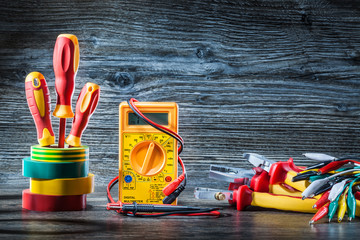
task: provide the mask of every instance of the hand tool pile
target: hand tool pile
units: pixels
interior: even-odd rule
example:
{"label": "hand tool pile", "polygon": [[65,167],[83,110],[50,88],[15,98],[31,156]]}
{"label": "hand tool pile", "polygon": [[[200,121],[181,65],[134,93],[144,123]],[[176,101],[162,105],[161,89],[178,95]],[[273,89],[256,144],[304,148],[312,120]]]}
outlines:
{"label": "hand tool pile", "polygon": [[356,216],[360,216],[360,167],[356,166],[360,163],[360,159],[351,157],[337,158],[325,154],[317,153],[308,153],[303,155],[311,159],[320,161],[321,162],[309,167],[299,167],[295,165],[292,158],[285,162],[275,162],[255,153],[245,153],[244,157],[255,167],[251,170],[217,165],[211,165],[210,170],[209,177],[218,180],[229,182],[229,186],[228,190],[195,187],[195,198],[200,199],[215,199],[220,201],[227,200],[230,204],[235,205],[238,211],[242,211],[248,206],[254,206],[281,210],[311,213],[315,213],[309,223],[312,224],[318,221],[327,215],[330,223],[337,211],[337,221],[341,222],[347,212],[348,221],[350,221]]}
{"label": "hand tool pile", "polygon": [[[94,192],[94,175],[89,172],[89,147],[81,145],[81,137],[98,103],[100,91],[100,87],[93,83],[86,83],[81,91],[76,104],[75,117],[72,111],[71,102],[75,85],[74,81],[79,65],[79,48],[77,36],[69,34],[60,34],[57,39],[54,50],[53,61],[57,99],[56,107],[53,113],[54,116],[60,118],[58,145],[54,145],[55,141],[55,136],[52,128],[50,112],[50,95],[45,78],[40,72],[32,72],[25,78],[25,89],[28,104],[36,126],[39,145],[31,146],[31,157],[23,158],[23,175],[30,178],[30,189],[23,190],[23,208],[38,211],[50,211],[81,210],[86,207],[86,194]],[[74,118],[69,136],[65,139],[66,118]],[[64,142],[68,143],[66,147]]]}

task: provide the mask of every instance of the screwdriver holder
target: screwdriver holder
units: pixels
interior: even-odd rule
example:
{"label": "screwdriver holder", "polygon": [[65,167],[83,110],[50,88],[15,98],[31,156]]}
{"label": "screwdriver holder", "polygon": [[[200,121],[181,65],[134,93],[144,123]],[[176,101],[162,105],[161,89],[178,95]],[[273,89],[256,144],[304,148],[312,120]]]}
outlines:
{"label": "screwdriver holder", "polygon": [[56,146],[44,147],[37,145],[31,146],[31,156],[23,159],[23,175],[30,178],[30,188],[23,191],[22,207],[26,209],[37,211],[62,211],[81,210],[86,208],[86,194],[94,192],[94,175],[89,172],[89,148],[86,146],[67,148],[57,148]]}

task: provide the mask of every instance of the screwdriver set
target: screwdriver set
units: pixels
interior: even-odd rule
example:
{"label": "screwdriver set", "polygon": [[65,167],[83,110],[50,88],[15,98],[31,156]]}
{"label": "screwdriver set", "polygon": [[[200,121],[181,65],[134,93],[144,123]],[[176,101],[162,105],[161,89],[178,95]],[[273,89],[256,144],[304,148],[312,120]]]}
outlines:
{"label": "screwdriver set", "polygon": [[[44,76],[38,72],[32,72],[25,78],[25,89],[28,105],[36,126],[37,131],[38,145],[31,146],[31,156],[23,159],[23,175],[30,178],[30,188],[23,191],[22,208],[37,211],[63,211],[82,210],[86,208],[86,195],[94,191],[94,175],[89,172],[89,147],[81,144],[81,136],[88,124],[89,119],[95,110],[99,101],[100,87],[93,83],[86,83],[79,94],[74,115],[71,104],[75,83],[75,78],[79,64],[79,46],[77,36],[70,34],[60,34],[57,39],[54,50],[53,62],[55,77],[55,87],[57,94],[57,101],[53,116],[60,118],[58,144],[55,144],[55,135],[52,128],[49,90]],[[69,135],[65,140],[66,118],[73,118],[72,127]]]}
{"label": "screwdriver set", "polygon": [[[360,190],[358,187],[360,184],[360,159],[352,157],[336,158],[328,155],[316,153],[308,153],[303,155],[313,160],[319,160],[321,163],[308,167],[299,167],[294,164],[292,157],[286,162],[275,162],[270,160],[263,156],[253,153],[247,153],[243,156],[255,167],[251,170],[217,165],[211,165],[210,170],[209,177],[218,180],[229,182],[229,188],[226,190],[196,187],[194,193],[196,199],[212,199],[222,201],[227,200],[231,205],[235,205],[237,210],[241,211],[250,206],[308,213],[316,213],[309,223],[312,224],[318,221],[327,215],[330,223],[337,211],[337,221],[341,223],[346,213],[349,222],[356,216],[360,216]],[[343,165],[351,163],[351,165]]]}

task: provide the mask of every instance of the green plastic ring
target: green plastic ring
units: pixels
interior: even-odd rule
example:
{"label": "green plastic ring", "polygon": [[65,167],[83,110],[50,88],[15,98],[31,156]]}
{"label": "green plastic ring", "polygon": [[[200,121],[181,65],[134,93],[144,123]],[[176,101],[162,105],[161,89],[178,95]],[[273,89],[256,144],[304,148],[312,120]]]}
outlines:
{"label": "green plastic ring", "polygon": [[77,178],[84,177],[88,176],[89,172],[89,160],[83,161],[79,161],[73,162],[71,161],[55,162],[39,161],[33,160],[29,157],[27,157],[22,160],[23,164],[22,163],[23,169],[23,176],[33,178],[49,179],[64,178]]}

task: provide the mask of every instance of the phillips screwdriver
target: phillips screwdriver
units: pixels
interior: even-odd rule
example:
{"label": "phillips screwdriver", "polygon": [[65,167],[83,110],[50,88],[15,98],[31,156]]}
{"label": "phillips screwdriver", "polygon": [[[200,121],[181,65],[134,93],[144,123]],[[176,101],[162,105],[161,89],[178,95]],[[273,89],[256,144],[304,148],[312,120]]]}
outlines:
{"label": "phillips screwdriver", "polygon": [[27,102],[35,123],[37,130],[37,135],[38,141],[41,146],[46,146],[54,144],[55,138],[54,133],[52,127],[50,115],[50,99],[49,92],[46,81],[44,77],[41,73],[37,72],[32,72],[28,74],[25,80],[25,86]]}
{"label": "phillips screwdriver", "polygon": [[66,139],[65,142],[71,146],[81,146],[81,136],[83,132],[87,126],[90,118],[97,106],[100,94],[100,88],[97,84],[91,83],[86,83],[80,93],[76,104],[75,115],[73,121],[72,128],[69,135]]}
{"label": "phillips screwdriver", "polygon": [[79,46],[77,37],[75,35],[67,34],[62,34],[57,37],[54,49],[53,60],[53,65],[55,76],[55,86],[57,94],[57,101],[55,109],[53,113],[54,116],[60,118],[59,131],[59,148],[63,148],[64,144],[66,124],[66,118],[72,118],[74,115],[71,106],[71,102],[74,89],[74,80],[78,69],[79,63]]}

